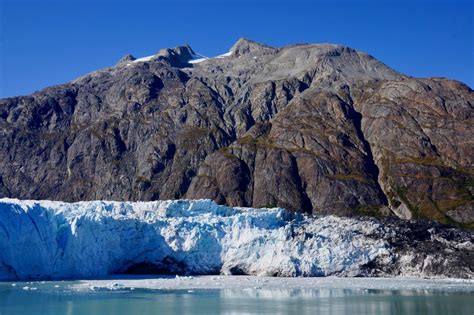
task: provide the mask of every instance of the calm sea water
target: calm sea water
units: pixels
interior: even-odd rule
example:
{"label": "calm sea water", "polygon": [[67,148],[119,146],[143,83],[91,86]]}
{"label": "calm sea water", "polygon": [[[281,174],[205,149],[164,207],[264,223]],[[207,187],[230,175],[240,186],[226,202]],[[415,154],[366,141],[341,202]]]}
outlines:
{"label": "calm sea water", "polygon": [[[432,315],[463,314],[474,315],[474,291],[409,290],[402,291],[396,290],[324,289],[264,289],[258,290],[248,289],[196,290],[156,290],[142,289],[83,291],[71,289],[75,282],[53,282],[26,284],[18,283],[14,287],[11,283],[3,282],[0,286],[0,315],[45,314],[89,315],[94,314],[230,314],[428,314]],[[23,288],[29,285],[29,290]]]}

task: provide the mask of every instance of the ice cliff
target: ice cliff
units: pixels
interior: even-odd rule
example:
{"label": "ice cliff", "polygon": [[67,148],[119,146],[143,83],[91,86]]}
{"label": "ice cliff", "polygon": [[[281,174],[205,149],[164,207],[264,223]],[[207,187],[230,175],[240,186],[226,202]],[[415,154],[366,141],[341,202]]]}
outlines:
{"label": "ice cliff", "polygon": [[47,201],[23,201],[15,199],[0,199],[0,279],[90,278],[120,273],[222,274],[238,274],[284,276],[325,276],[330,275],[353,276],[403,275],[444,276],[473,278],[473,233],[429,222],[379,221],[367,218],[313,217],[279,208],[271,209],[233,208],[218,205],[209,200],[185,200],[142,202],[120,202],[98,201],[70,203]]}

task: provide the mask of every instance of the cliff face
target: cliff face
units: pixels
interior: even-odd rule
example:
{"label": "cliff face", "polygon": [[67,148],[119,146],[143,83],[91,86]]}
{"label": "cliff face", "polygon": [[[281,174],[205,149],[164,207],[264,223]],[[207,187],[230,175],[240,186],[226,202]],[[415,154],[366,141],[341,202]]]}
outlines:
{"label": "cliff face", "polygon": [[138,59],[127,55],[115,66],[92,73],[66,84],[49,88],[28,96],[0,100],[0,197],[10,197],[72,201],[100,199],[117,200],[146,200],[188,198],[209,198],[231,206],[276,206],[316,213],[386,215],[395,214],[404,218],[423,217],[472,227],[474,220],[474,142],[474,92],[463,83],[442,79],[415,79],[396,72],[367,54],[339,45],[298,45],[277,49],[241,38],[226,55],[204,60],[191,60],[197,57],[189,46],[162,50],[155,56]]}

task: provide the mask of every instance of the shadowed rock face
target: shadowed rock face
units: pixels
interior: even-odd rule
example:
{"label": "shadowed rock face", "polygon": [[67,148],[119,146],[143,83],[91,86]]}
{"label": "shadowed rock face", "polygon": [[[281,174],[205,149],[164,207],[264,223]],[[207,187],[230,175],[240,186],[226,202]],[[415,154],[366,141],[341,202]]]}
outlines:
{"label": "shadowed rock face", "polygon": [[0,100],[0,197],[10,197],[72,201],[100,199],[125,200],[145,200],[187,198],[208,198],[233,206],[277,206],[314,213],[386,215],[394,214],[404,218],[426,218],[473,227],[474,217],[474,142],[474,92],[464,84],[444,79],[415,79],[396,72],[367,54],[343,46],[324,44],[290,46],[278,49],[241,38],[230,50],[230,54],[195,63],[188,63],[196,55],[189,46],[165,49],[147,60],[126,56],[115,66],[92,73],[66,84],[45,89],[31,95]]}

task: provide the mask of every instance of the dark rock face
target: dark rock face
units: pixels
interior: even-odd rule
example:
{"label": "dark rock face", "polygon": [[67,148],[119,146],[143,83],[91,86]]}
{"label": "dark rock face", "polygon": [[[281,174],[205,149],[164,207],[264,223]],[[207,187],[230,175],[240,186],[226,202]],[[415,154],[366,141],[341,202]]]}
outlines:
{"label": "dark rock face", "polygon": [[471,278],[474,271],[474,253],[472,246],[474,239],[473,231],[468,231],[426,220],[414,220],[384,219],[381,226],[372,236],[377,239],[384,238],[390,245],[393,257],[389,259],[379,258],[370,262],[367,266],[366,272],[360,275],[365,276],[380,276],[409,274],[430,277],[446,276],[457,278]]}
{"label": "dark rock face", "polygon": [[28,96],[0,100],[0,197],[10,197],[72,201],[97,199],[142,200],[189,198],[208,198],[233,206],[277,206],[314,213],[385,215],[395,214],[403,218],[426,218],[473,227],[474,218],[474,146],[473,142],[474,94],[470,88],[459,82],[442,79],[415,79],[400,74],[366,54],[346,47],[334,45],[298,45],[277,49],[241,38],[231,49],[230,55],[213,58],[197,63],[188,63],[195,55],[189,46],[161,50],[158,54],[145,60],[126,55],[116,66],[95,72],[63,85],[49,88]]}

